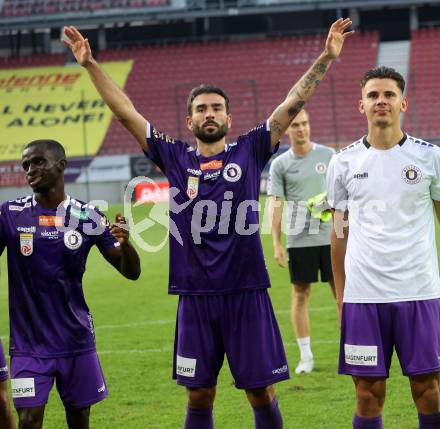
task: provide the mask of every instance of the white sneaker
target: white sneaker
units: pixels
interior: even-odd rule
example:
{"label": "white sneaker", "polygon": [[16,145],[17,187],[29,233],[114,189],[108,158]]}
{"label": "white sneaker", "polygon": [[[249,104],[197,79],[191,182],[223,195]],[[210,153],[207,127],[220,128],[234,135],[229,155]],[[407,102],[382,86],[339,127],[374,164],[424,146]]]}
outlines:
{"label": "white sneaker", "polygon": [[300,360],[299,364],[298,365],[295,370],[296,375],[297,374],[306,373],[311,373],[313,369],[314,365],[314,361],[312,357],[311,359],[304,360]]}

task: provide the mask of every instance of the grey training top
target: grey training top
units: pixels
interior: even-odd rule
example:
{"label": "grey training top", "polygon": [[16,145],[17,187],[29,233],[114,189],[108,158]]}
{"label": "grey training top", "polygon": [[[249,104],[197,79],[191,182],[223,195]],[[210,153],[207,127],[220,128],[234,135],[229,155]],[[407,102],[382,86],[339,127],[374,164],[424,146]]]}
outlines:
{"label": "grey training top", "polygon": [[318,219],[312,218],[306,204],[310,198],[326,191],[326,171],[331,158],[335,152],[332,148],[313,143],[313,148],[304,156],[295,155],[291,148],[276,158],[272,163],[270,168],[268,194],[277,197],[283,197],[286,201],[284,205],[283,217],[288,221],[286,230],[287,238],[287,248],[307,247],[329,245],[332,222],[322,222]]}

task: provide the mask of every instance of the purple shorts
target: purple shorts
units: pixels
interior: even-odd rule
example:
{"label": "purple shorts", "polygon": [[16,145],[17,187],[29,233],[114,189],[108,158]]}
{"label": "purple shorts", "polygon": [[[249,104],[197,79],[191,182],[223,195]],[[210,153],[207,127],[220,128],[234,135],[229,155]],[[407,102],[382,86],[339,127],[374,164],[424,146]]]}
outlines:
{"label": "purple shorts", "polygon": [[374,304],[344,303],[342,315],[341,337],[339,361],[339,373],[359,376],[388,377],[394,347],[404,375],[408,376],[422,374],[426,374],[440,371],[440,299],[428,300]]}
{"label": "purple shorts", "polygon": [[222,366],[225,353],[237,388],[248,389],[264,387],[289,378],[289,371],[281,336],[267,290],[256,290],[233,294],[209,296],[180,296],[178,304],[174,353],[173,378],[177,379],[177,383],[189,387],[212,387],[216,385],[217,377]]}
{"label": "purple shorts", "polygon": [[4,381],[8,379],[8,369],[4,352],[1,341],[0,342],[0,382]]}
{"label": "purple shorts", "polygon": [[85,408],[104,399],[108,394],[101,366],[96,351],[71,357],[53,358],[39,358],[27,356],[11,356],[11,379],[12,395],[15,407],[20,408],[36,407],[46,404],[54,380],[64,406],[71,409]]}

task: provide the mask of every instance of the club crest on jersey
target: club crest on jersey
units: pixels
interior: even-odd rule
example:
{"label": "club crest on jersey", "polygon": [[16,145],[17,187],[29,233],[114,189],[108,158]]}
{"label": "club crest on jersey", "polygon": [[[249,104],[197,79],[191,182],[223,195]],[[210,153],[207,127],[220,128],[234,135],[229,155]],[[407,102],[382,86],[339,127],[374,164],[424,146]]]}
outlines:
{"label": "club crest on jersey", "polygon": [[64,235],[64,243],[67,248],[71,250],[76,250],[82,245],[83,239],[81,233],[75,230],[68,230]]}
{"label": "club crest on jersey", "polygon": [[27,256],[28,256],[32,255],[33,251],[33,234],[22,233],[18,236],[20,236],[20,248],[22,255]]}
{"label": "club crest on jersey", "polygon": [[230,163],[225,166],[225,167],[223,171],[223,178],[228,181],[231,182],[236,182],[240,179],[242,175],[242,171],[240,166],[238,164],[234,163]]}
{"label": "club crest on jersey", "polygon": [[326,172],[327,168],[326,164],[322,162],[318,162],[315,166],[315,171],[319,174],[324,174]]}
{"label": "club crest on jersey", "polygon": [[414,165],[410,165],[405,167],[402,171],[402,179],[408,184],[415,184],[419,183],[422,178],[422,174],[420,169],[416,166]]}
{"label": "club crest on jersey", "polygon": [[187,194],[190,199],[192,199],[196,198],[198,194],[199,182],[199,177],[190,176],[188,177]]}

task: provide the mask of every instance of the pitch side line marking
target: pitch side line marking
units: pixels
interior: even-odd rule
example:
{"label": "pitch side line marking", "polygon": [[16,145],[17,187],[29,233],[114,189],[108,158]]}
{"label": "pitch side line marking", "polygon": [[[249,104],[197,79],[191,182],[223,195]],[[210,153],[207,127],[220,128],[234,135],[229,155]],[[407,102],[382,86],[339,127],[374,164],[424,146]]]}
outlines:
{"label": "pitch side line marking", "polygon": [[[149,349],[142,349],[120,350],[116,349],[112,350],[97,350],[98,355],[107,354],[139,354],[162,353],[168,353],[173,351],[173,347],[170,346],[168,347]],[[339,340],[313,340],[313,344],[339,344]],[[298,344],[295,342],[284,342],[284,346],[292,346]]]}
{"label": "pitch side line marking", "polygon": [[[162,325],[175,324],[175,320],[171,319],[167,320],[166,319],[162,320],[154,320],[144,321],[129,323],[117,324],[101,325],[95,326],[95,331],[102,330],[115,329],[132,328],[145,326],[158,325]],[[332,311],[336,311],[336,306],[327,306],[325,307],[313,307],[309,308],[310,312]],[[275,311],[275,314],[287,314],[291,312],[290,308],[285,310],[279,310]],[[0,339],[4,340],[8,338],[7,335],[1,335]]]}
{"label": "pitch side line marking", "polygon": [[[161,325],[174,324],[176,320],[158,320],[144,321],[129,323],[121,324],[101,325],[95,326],[95,330],[117,329],[139,327],[153,325]],[[316,307],[309,308],[309,311],[313,312],[330,311],[335,311],[337,310],[336,306]],[[280,310],[274,312],[277,314],[286,314],[290,313],[290,308],[285,310]]]}
{"label": "pitch side line marking", "polygon": [[[97,351],[98,355],[119,354],[145,354],[168,353],[172,353],[173,349],[172,345],[171,345],[160,348],[142,349],[118,349],[102,350],[98,349]],[[313,344],[317,345],[318,344],[339,344],[339,341],[335,340],[313,340]],[[284,342],[284,346],[291,346],[296,345],[296,342]]]}

